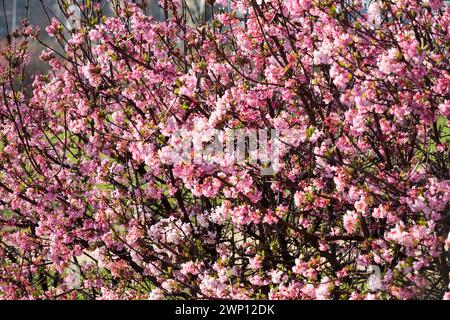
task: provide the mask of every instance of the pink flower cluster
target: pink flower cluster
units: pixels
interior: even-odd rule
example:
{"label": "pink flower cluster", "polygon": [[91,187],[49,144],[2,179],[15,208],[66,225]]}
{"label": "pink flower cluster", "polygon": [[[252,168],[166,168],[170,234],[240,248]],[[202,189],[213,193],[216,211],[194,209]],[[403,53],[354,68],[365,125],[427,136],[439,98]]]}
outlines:
{"label": "pink flower cluster", "polygon": [[[365,12],[361,1],[325,1],[309,0],[269,1],[231,0],[228,9],[216,6],[212,20],[192,23],[184,13],[181,1],[160,1],[168,15],[164,21],[157,21],[128,0],[119,3],[112,18],[81,20],[81,28],[65,33],[55,18],[46,30],[64,46],[64,54],[51,47],[40,56],[51,66],[49,75],[35,75],[32,92],[22,92],[19,86],[30,30],[0,49],[0,259],[0,299],[161,299],[170,298],[295,299],[449,299],[450,196],[449,61],[450,8],[441,1],[380,1]],[[280,138],[280,160],[273,175],[266,175],[250,161],[239,163],[172,163],[169,153],[193,136],[201,146],[211,140],[211,129],[224,131],[242,128],[278,130]],[[369,281],[368,268],[379,270],[377,281]]]}

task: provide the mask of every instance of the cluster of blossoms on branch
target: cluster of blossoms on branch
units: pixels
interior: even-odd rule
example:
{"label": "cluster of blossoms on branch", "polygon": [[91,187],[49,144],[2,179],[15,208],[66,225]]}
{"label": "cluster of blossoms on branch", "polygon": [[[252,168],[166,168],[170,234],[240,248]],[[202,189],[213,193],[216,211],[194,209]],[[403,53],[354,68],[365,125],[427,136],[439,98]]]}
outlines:
{"label": "cluster of blossoms on branch", "polygon": [[[53,17],[46,30],[57,43],[43,51],[41,58],[52,67],[48,74],[35,76],[32,93],[21,86],[28,57],[27,43],[40,40],[38,31],[24,22],[24,28],[10,37],[0,57],[0,299],[168,299],[172,298],[293,299],[449,299],[450,243],[450,60],[450,8],[441,1],[400,0],[396,1],[272,0],[205,1],[211,19],[195,15],[183,0],[159,1],[166,18],[161,22],[144,14],[144,5],[114,0],[115,15],[105,18],[100,5],[80,6],[81,20],[73,29]],[[276,130],[279,138],[278,164],[270,176],[251,161],[229,162],[170,162],[171,153],[192,133],[206,146],[212,141],[211,129],[225,132],[242,128]],[[377,286],[368,281],[368,270],[378,270]]]}

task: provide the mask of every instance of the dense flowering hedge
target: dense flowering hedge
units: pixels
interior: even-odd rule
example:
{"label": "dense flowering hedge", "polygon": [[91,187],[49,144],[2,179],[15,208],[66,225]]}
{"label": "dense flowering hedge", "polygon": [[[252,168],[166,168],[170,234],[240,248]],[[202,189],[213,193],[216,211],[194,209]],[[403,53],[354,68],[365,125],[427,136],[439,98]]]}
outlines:
{"label": "dense flowering hedge", "polygon": [[[450,161],[450,69],[450,9],[440,1],[373,1],[366,10],[361,1],[303,0],[254,0],[206,1],[212,19],[195,18],[183,1],[161,1],[167,20],[156,21],[135,4],[115,1],[115,16],[106,18],[96,4],[80,8],[83,15],[78,28],[68,30],[54,17],[46,30],[60,45],[45,50],[40,57],[52,67],[48,75],[36,75],[32,94],[21,88],[28,42],[39,41],[38,32],[27,24],[1,48],[0,97],[0,299],[155,299],[159,298],[310,299],[449,299]],[[276,129],[281,139],[280,160],[272,175],[261,174],[261,168],[250,163],[169,162],[170,152],[190,133],[207,144],[211,128],[224,131],[237,128]],[[368,269],[377,271],[369,279]]]}

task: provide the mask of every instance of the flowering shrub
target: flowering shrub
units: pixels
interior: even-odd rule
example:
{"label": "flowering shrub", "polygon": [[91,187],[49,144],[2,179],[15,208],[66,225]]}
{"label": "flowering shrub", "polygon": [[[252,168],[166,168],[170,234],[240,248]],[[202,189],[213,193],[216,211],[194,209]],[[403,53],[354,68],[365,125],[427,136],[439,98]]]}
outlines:
{"label": "flowering shrub", "polygon": [[[450,114],[450,9],[440,1],[373,1],[367,9],[361,1],[269,0],[206,1],[212,19],[193,16],[182,0],[161,1],[167,20],[159,22],[145,15],[139,5],[115,1],[115,16],[103,18],[100,6],[79,7],[83,15],[78,28],[68,30],[55,17],[46,30],[62,47],[46,49],[40,57],[52,67],[48,75],[36,75],[32,94],[27,94],[20,84],[27,57],[27,42],[39,40],[37,31],[27,25],[1,49],[0,86],[0,210],[0,297],[7,299],[165,299],[169,298],[298,299],[378,299],[449,298],[450,238],[449,122]],[[261,167],[250,162],[171,161],[171,151],[192,133],[205,146],[213,139],[209,130],[224,132],[240,128],[276,130],[279,136],[279,161],[270,175],[263,174]],[[377,285],[368,280],[368,269],[378,271]]]}

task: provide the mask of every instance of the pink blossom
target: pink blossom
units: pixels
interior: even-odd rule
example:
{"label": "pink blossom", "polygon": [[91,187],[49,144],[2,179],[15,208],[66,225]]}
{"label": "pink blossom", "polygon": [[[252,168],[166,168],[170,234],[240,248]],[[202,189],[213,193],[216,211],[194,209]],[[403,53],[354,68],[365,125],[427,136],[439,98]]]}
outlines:
{"label": "pink blossom", "polygon": [[443,5],[444,1],[442,0],[430,0],[428,1],[430,6],[432,10],[437,10]]}

